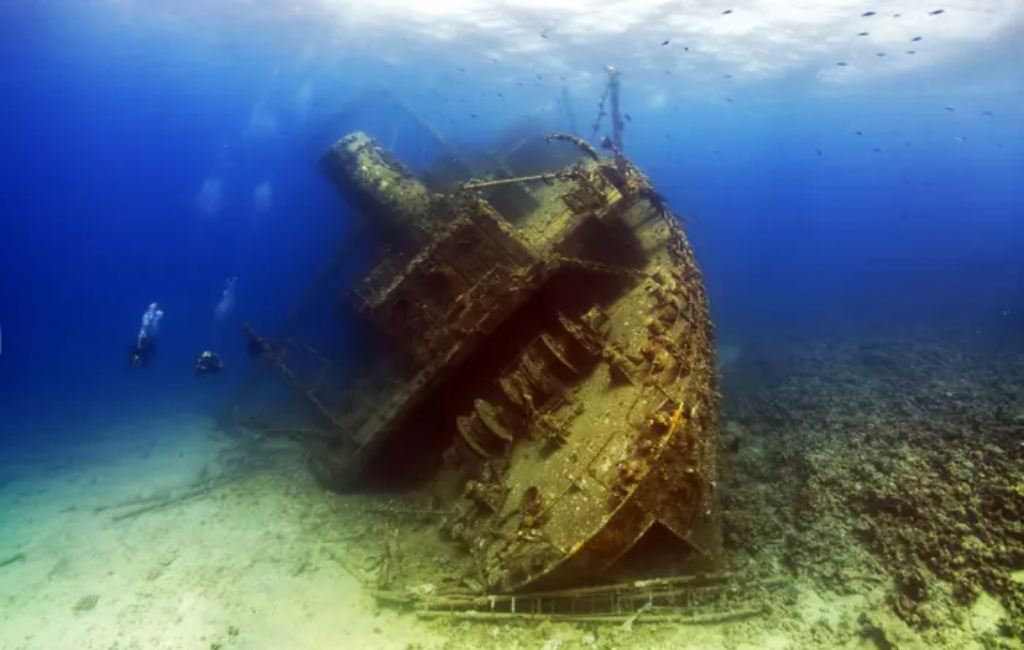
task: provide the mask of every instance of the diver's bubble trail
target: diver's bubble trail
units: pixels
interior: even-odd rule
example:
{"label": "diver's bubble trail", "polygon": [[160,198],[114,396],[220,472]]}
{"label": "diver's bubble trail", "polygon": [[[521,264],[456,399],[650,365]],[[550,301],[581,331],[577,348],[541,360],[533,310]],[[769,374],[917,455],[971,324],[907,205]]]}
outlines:
{"label": "diver's bubble trail", "polygon": [[205,179],[196,197],[196,204],[200,211],[210,216],[214,216],[219,213],[223,205],[223,180],[217,177],[210,177]]}
{"label": "diver's bubble trail", "polygon": [[269,180],[265,180],[256,187],[253,192],[253,203],[256,210],[263,213],[268,212],[272,208],[273,192],[272,184]]}

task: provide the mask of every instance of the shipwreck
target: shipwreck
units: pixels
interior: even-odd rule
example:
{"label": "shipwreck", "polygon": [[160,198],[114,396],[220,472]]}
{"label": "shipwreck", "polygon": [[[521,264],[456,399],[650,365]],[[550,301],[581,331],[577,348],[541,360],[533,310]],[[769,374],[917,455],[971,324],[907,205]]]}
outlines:
{"label": "shipwreck", "polygon": [[[525,136],[482,156],[465,156],[444,143],[445,155],[418,176],[364,131],[351,132],[330,146],[319,161],[321,169],[361,217],[356,241],[375,245],[357,279],[338,285],[324,279],[308,293],[328,296],[328,318],[344,321],[336,336],[358,340],[359,359],[340,362],[288,329],[271,337],[246,324],[244,328],[257,364],[275,369],[317,423],[308,464],[320,483],[333,490],[358,490],[364,483],[398,478],[429,493],[443,516],[437,524],[446,538],[463,549],[487,594],[517,594],[597,582],[649,536],[672,540],[674,560],[683,568],[706,565],[720,549],[720,518],[717,494],[719,398],[713,330],[704,283],[683,227],[646,176],[623,154],[616,77],[612,70],[599,121],[610,101],[611,137],[597,139],[597,147],[575,133]],[[247,401],[245,390],[228,415],[239,418]]]}

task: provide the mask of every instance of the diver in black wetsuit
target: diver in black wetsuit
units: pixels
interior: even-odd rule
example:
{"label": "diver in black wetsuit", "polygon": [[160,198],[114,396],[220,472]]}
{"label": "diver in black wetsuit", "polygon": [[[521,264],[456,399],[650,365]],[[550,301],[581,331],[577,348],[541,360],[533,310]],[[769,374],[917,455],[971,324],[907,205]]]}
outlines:
{"label": "diver in black wetsuit", "polygon": [[128,368],[142,368],[146,367],[150,358],[155,352],[155,344],[152,338],[145,334],[141,334],[133,343],[129,349],[129,357]]}
{"label": "diver in black wetsuit", "polygon": [[200,354],[195,363],[195,372],[197,376],[202,377],[214,375],[218,373],[223,367],[222,361],[218,355],[209,351],[205,351]]}

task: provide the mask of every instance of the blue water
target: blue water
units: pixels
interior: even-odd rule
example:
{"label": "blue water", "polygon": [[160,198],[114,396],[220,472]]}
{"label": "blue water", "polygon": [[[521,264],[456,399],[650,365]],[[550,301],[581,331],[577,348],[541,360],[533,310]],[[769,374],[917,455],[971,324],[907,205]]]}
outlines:
{"label": "blue water", "polygon": [[[567,84],[578,121],[586,131],[601,90],[603,60],[567,42],[555,45],[579,70],[545,66],[537,57],[486,59],[479,34],[400,65],[382,61],[389,49],[415,48],[382,27],[371,51],[327,34],[330,17],[276,15],[271,4],[251,16],[187,5],[128,9],[126,4],[13,2],[3,8],[2,186],[3,268],[2,432],[24,445],[22,424],[66,418],[104,418],[112,409],[209,409],[240,376],[246,363],[232,328],[243,319],[271,332],[344,231],[350,211],[314,165],[320,151],[349,130],[366,129],[415,166],[427,142],[406,119],[382,106],[339,119],[338,112],[372,82],[387,85],[458,144],[486,144],[504,126],[531,112],[562,131],[567,124],[554,104]],[[696,219],[689,229],[708,282],[719,332],[728,339],[817,336],[864,327],[1020,327],[1024,230],[1024,92],[1016,66],[1022,51],[1020,10],[1009,4],[1001,38],[981,38],[956,56],[904,73],[868,73],[848,84],[827,83],[820,75],[844,73],[826,53],[778,76],[748,74],[706,55],[698,74],[678,54],[667,60],[656,45],[625,37],[606,59],[621,59],[627,149],[679,211]],[[166,310],[156,360],[145,372],[125,372],[126,348],[152,300]],[[189,371],[195,353],[216,347],[227,366],[216,382],[197,383]],[[239,276],[232,323],[215,321],[211,313],[229,276]],[[199,188],[211,177],[223,184],[217,215],[197,208]],[[252,193],[266,179],[273,189],[270,209],[257,210]],[[953,7],[933,20],[961,21]],[[631,72],[637,49],[651,55]],[[546,24],[542,13],[526,24]]]}
{"label": "blue water", "polygon": [[[696,218],[689,230],[709,284],[715,317],[724,339],[815,336],[841,329],[921,325],[992,329],[1021,324],[1024,232],[1024,83],[1015,71],[1022,50],[1020,9],[1009,2],[991,9],[1005,24],[998,38],[981,36],[946,59],[903,73],[867,73],[850,84],[827,83],[820,75],[842,73],[830,52],[776,76],[747,74],[706,54],[698,74],[664,48],[623,36],[617,51],[598,55],[567,42],[554,46],[580,69],[544,65],[540,57],[486,59],[483,32],[399,64],[384,62],[389,49],[416,48],[381,26],[370,50],[328,33],[330,17],[276,15],[270,3],[255,15],[176,5],[126,9],[132,5],[14,1],[3,6],[2,188],[3,348],[0,363],[3,435],[24,445],[22,423],[100,417],[117,409],[211,408],[246,365],[232,324],[245,319],[270,332],[342,235],[350,211],[314,165],[318,154],[336,138],[358,127],[370,132],[415,166],[426,141],[409,122],[381,107],[340,120],[337,113],[371,82],[387,85],[457,144],[484,144],[507,124],[531,112],[564,130],[555,102],[567,84],[581,128],[588,126],[601,90],[603,59],[621,60],[627,151],[665,193],[677,211]],[[144,372],[125,372],[126,351],[146,306],[156,300],[165,311],[157,360]],[[197,383],[189,371],[194,354],[213,346],[224,355],[226,370],[216,383]],[[227,277],[240,277],[233,323],[217,323],[211,315]],[[214,217],[197,208],[197,193],[208,178],[222,179],[222,207]],[[259,212],[251,195],[265,179],[272,184],[272,207]],[[304,83],[314,90],[301,111],[298,102]],[[956,7],[933,19],[956,24]],[[586,72],[586,84],[555,79]],[[532,15],[526,26],[547,24],[543,14]],[[651,55],[629,70],[638,50]],[[669,94],[652,108],[650,94]],[[876,63],[860,56],[861,69]]]}
{"label": "blue water", "polygon": [[[568,129],[558,101],[565,85],[581,130],[589,130],[609,62],[622,71],[626,153],[647,173],[686,222],[706,279],[721,342],[742,346],[840,336],[866,338],[920,331],[1001,342],[1024,337],[1024,74],[1024,17],[1019,2],[948,2],[945,14],[925,18],[926,6],[909,0],[901,11],[921,24],[920,63],[904,68],[905,37],[884,59],[849,46],[869,3],[835,3],[829,12],[850,14],[834,32],[793,33],[792,49],[780,42],[758,54],[766,63],[793,62],[770,72],[711,45],[742,44],[764,35],[739,2],[729,19],[748,20],[756,27],[680,53],[686,38],[668,34],[656,17],[614,33],[615,17],[593,21],[607,31],[590,43],[578,22],[570,39],[566,10],[471,2],[451,14],[480,12],[473,31],[457,32],[468,21],[448,16],[415,26],[420,34],[455,32],[452,37],[416,42],[396,8],[389,22],[348,23],[313,3],[295,12],[269,2],[252,8],[245,4],[56,2],[8,0],[0,10],[0,455],[84,437],[126,417],[216,413],[250,367],[238,323],[272,334],[352,223],[353,213],[315,164],[328,145],[352,130],[364,129],[417,169],[429,161],[430,139],[399,112],[380,104],[347,116],[339,113],[366,88],[379,83],[396,93],[455,144],[485,147],[508,125],[530,114],[552,131]],[[128,350],[152,301],[162,308],[157,355],[145,370],[128,370]],[[196,379],[191,368],[197,354],[209,348],[223,356],[226,369],[212,380]],[[213,315],[228,277],[237,277],[237,303],[224,321]],[[507,48],[511,33],[528,44],[519,52]],[[539,50],[540,31],[555,25]]]}

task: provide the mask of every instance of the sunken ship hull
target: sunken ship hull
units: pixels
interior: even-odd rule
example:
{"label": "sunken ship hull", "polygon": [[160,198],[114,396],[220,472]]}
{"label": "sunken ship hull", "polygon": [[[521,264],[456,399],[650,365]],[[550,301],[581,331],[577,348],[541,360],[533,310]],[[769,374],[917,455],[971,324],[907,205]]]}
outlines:
{"label": "sunken ship hull", "polygon": [[[355,489],[372,472],[400,472],[404,462],[447,512],[442,533],[469,552],[479,582],[492,592],[512,592],[578,583],[606,573],[654,529],[676,541],[683,555],[696,560],[715,556],[719,543],[719,515],[715,489],[719,448],[716,361],[705,286],[684,231],[644,175],[612,146],[614,155],[601,155],[577,137],[556,135],[534,144],[571,157],[565,165],[516,180],[507,166],[484,181],[425,184],[367,135],[357,131],[341,139],[321,157],[322,169],[359,213],[380,246],[371,271],[339,293],[340,309],[357,318],[368,333],[368,355],[341,390],[305,394],[331,429],[311,456],[311,470],[324,485],[337,490]],[[251,334],[275,364],[288,371],[282,352]]]}

